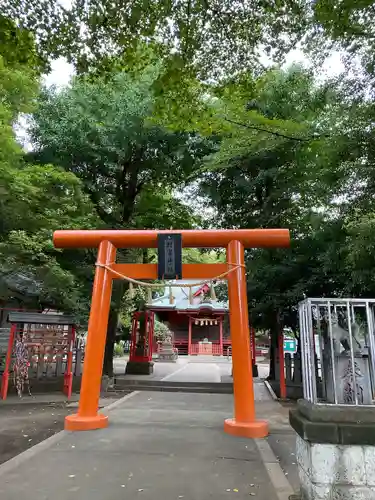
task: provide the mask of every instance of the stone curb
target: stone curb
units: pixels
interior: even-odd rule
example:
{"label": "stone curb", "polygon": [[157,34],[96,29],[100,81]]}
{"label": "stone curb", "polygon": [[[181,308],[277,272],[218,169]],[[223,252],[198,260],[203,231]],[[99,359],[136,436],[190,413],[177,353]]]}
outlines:
{"label": "stone curb", "polygon": [[267,389],[269,392],[273,400],[278,401],[279,401],[274,391],[271,386],[267,380],[264,380],[264,384]]}
{"label": "stone curb", "polygon": [[[67,433],[68,431],[62,430],[28,449],[0,465],[0,477],[16,468],[23,463],[30,459],[34,457],[39,453],[48,449],[60,441]],[[135,391],[114,402],[103,408],[106,412],[110,411],[114,409],[128,399],[135,396],[135,395],[139,394],[139,391]]]}
{"label": "stone curb", "polygon": [[260,456],[277,496],[278,500],[290,500],[290,497],[295,493],[292,487],[280,465],[278,460],[266,439],[255,439],[254,441],[258,449]]}

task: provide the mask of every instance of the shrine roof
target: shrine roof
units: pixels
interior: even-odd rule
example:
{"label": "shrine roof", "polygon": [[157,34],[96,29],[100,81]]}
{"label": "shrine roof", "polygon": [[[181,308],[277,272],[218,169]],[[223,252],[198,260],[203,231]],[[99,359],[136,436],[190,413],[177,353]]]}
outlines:
{"label": "shrine roof", "polygon": [[[190,305],[189,298],[189,287],[183,285],[185,284],[194,283],[194,280],[178,280],[169,282],[175,284],[181,284],[181,286],[172,288],[173,294],[175,299],[173,304],[170,304],[169,295],[169,288],[167,284],[164,295],[153,300],[152,303],[148,303],[147,307],[152,310],[165,310],[188,311],[194,311],[207,310],[225,312],[229,310],[227,302],[223,302],[216,300],[201,302],[199,298],[194,298],[194,303]],[[193,295],[203,287],[201,286],[192,287]]]}
{"label": "shrine roof", "polygon": [[76,322],[75,319],[71,316],[60,314],[39,313],[29,312],[18,312],[9,312],[8,319],[9,323],[16,324],[35,324],[42,325],[40,324],[53,325],[75,325]]}

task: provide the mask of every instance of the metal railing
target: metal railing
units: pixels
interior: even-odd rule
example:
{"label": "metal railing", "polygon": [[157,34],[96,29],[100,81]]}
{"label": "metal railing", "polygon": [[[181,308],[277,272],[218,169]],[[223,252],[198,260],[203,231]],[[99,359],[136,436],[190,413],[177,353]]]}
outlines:
{"label": "metal railing", "polygon": [[375,299],[365,299],[309,298],[299,303],[299,315],[302,367],[303,394],[305,399],[316,404],[323,404],[369,406],[374,404],[375,384],[375,339],[374,335],[375,315]]}

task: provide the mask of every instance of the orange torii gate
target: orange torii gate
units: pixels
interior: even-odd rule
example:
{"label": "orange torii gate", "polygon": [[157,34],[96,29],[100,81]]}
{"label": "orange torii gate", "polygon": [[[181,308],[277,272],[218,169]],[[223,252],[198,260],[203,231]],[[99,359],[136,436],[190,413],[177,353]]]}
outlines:
{"label": "orange torii gate", "polygon": [[226,248],[228,261],[224,264],[182,264],[182,275],[184,279],[211,279],[224,274],[228,282],[228,289],[230,312],[230,326],[232,346],[234,398],[234,418],[225,420],[224,429],[228,434],[253,438],[265,437],[268,433],[268,425],[266,421],[256,420],[254,398],[249,328],[244,252],[244,248],[266,248],[289,247],[290,243],[289,229],[264,229],[242,230],[192,230],[170,231],[138,230],[63,230],[54,232],[54,245],[58,248],[98,248],[97,260],[88,330],[88,334],[78,413],[65,418],[65,429],[72,431],[100,429],[108,426],[108,417],[98,413],[98,409],[104,353],[113,279],[118,279],[123,275],[133,279],[143,279],[152,280],[158,277],[158,264],[116,264],[116,248],[158,248],[158,235],[181,235],[183,248]]}

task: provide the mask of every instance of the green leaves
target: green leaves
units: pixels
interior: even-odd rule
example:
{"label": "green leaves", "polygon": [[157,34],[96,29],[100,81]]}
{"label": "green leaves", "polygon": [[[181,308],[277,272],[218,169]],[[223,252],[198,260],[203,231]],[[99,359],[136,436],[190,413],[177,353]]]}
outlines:
{"label": "green leaves", "polygon": [[36,41],[36,59],[37,65],[40,70],[48,70],[51,59],[64,55],[70,60],[79,49],[80,44],[79,33],[79,24],[76,23],[70,11],[64,8],[58,0],[6,0],[0,4],[0,15],[9,20],[33,34]]}
{"label": "green leaves", "polygon": [[134,215],[131,222],[132,227],[141,229],[145,228],[154,229],[189,229],[195,226],[199,221],[199,216],[194,213],[194,208],[183,203],[174,196],[170,188],[167,188],[160,183],[156,191],[153,186],[145,186],[137,198],[134,210]]}
{"label": "green leaves", "polygon": [[[61,91],[46,91],[35,114],[32,136],[38,152],[32,156],[42,162],[54,162],[80,178],[103,223],[112,228],[128,226],[134,222],[139,228],[142,211],[142,199],[155,189],[160,190],[159,205],[164,195],[169,196],[170,190],[184,184],[188,176],[193,175],[201,158],[211,151],[212,142],[192,133],[168,131],[151,120],[157,99],[154,93],[155,82],[160,78],[160,65],[150,65],[134,73],[124,71],[108,74],[102,79],[77,78],[71,86]],[[148,220],[147,225],[154,227],[157,222]],[[166,209],[171,198],[164,200]],[[137,206],[141,210],[137,217]]]}
{"label": "green leaves", "polygon": [[4,59],[0,55],[0,170],[2,167],[2,162],[15,161],[21,152],[21,150],[14,140],[14,132],[12,126],[19,113],[29,112],[32,108],[32,100],[36,94],[37,86],[36,82],[28,68],[14,67],[7,65]]}
{"label": "green leaves", "polygon": [[25,166],[23,162],[23,152],[15,137],[13,127],[21,113],[27,113],[33,110],[38,87],[35,71],[39,62],[36,56],[32,37],[26,31],[16,28],[14,24],[0,16],[0,54],[0,244],[0,297],[5,300],[15,296],[26,302],[34,301],[34,306],[41,303],[66,308],[70,310],[77,310],[79,302],[79,285],[72,274],[63,270],[58,261],[58,253],[54,249],[52,243],[52,231],[63,226],[71,228],[76,216],[78,226],[89,225],[92,217],[87,201],[80,190],[79,182],[75,176],[51,165],[42,166],[30,165]]}
{"label": "green leaves", "polygon": [[[88,199],[82,192],[80,183],[74,175],[51,165],[27,165],[7,170],[9,178],[1,200],[0,209],[1,230],[0,237],[0,263],[2,271],[1,280],[8,284],[4,294],[19,293],[19,285],[11,287],[15,276],[24,273],[35,283],[37,291],[36,296],[39,303],[81,313],[82,300],[81,293],[82,284],[73,273],[62,266],[65,256],[53,248],[52,235],[54,230],[64,228],[94,228],[98,223]],[[80,266],[85,263],[82,255]],[[7,277],[10,273],[13,277],[10,281]],[[25,296],[30,295],[26,289]]]}
{"label": "green leaves", "polygon": [[40,69],[41,62],[37,55],[34,38],[28,30],[19,28],[12,20],[0,14],[0,55],[8,66],[15,67],[28,67],[35,70]]}
{"label": "green leaves", "polygon": [[[28,155],[29,166],[24,169],[28,176],[26,185],[30,190],[21,193],[29,205],[35,200],[36,217],[34,225],[37,236],[44,232],[44,242],[48,231],[56,222],[59,228],[70,227],[151,228],[192,227],[201,221],[194,215],[192,209],[175,196],[175,191],[186,183],[188,177],[195,177],[202,158],[213,149],[213,140],[200,137],[197,133],[165,129],[160,125],[161,119],[155,119],[154,111],[158,106],[157,90],[164,70],[160,63],[153,63],[123,71],[108,71],[99,78],[92,74],[74,79],[70,87],[60,90],[52,89],[43,91],[34,118],[31,132],[35,150]],[[53,253],[45,246],[40,250],[30,242],[31,248],[39,258],[37,263],[39,272],[44,258],[53,258],[66,274],[61,276],[64,286],[75,289],[74,297],[77,302],[82,293],[87,293],[92,277],[93,256],[88,253],[66,252]],[[113,308],[126,309],[125,318],[135,305],[126,298],[121,307],[125,289],[118,287]],[[65,297],[57,296],[52,277],[48,286],[52,297],[65,301]],[[22,250],[19,257],[29,257],[24,246],[18,245]],[[49,209],[39,214],[37,208],[45,205]],[[21,189],[22,179],[18,177],[16,181],[17,189]],[[59,202],[64,208],[61,214],[56,210]],[[133,254],[130,261],[141,257]],[[40,173],[46,179],[37,179]],[[67,284],[68,277],[72,278],[71,284]],[[119,260],[124,256],[119,251]],[[66,308],[71,303],[64,302]],[[44,192],[48,200],[43,199]]]}
{"label": "green leaves", "polygon": [[71,10],[66,9],[56,0],[8,0],[0,7],[0,13],[20,21],[24,27],[35,31],[39,52],[45,61],[63,55],[73,62],[80,74],[102,65],[109,55],[117,57],[136,46],[140,40],[163,45],[163,55],[178,54],[185,67],[193,68],[202,78],[213,77],[217,79],[246,68],[254,67],[259,61],[259,48],[263,46],[277,58],[283,55],[301,39],[306,23],[303,9],[306,2],[302,0],[294,0],[287,2],[277,2],[271,6],[262,0],[246,0],[241,2],[229,0],[184,0],[176,2],[166,2],[162,0],[133,0],[125,3],[120,0],[73,0]]}
{"label": "green leaves", "polygon": [[[251,228],[262,228],[288,227],[292,232],[292,246],[290,250],[253,250],[247,252],[248,288],[252,320],[256,326],[267,329],[275,327],[275,315],[295,328],[296,315],[293,309],[304,294],[334,294],[344,286],[346,270],[339,267],[340,249],[346,236],[337,221],[338,217],[329,206],[330,201],[345,185],[343,162],[347,149],[345,142],[341,140],[342,122],[338,126],[337,118],[346,106],[332,84],[318,85],[310,73],[297,66],[284,70],[270,70],[256,80],[241,79],[245,87],[238,85],[227,95],[225,86],[220,89],[221,103],[217,108],[221,114],[225,108],[226,118],[230,117],[230,126],[223,134],[220,150],[207,159],[206,170],[199,185],[215,212],[213,223],[222,227]],[[250,89],[247,100],[244,88]]]}

